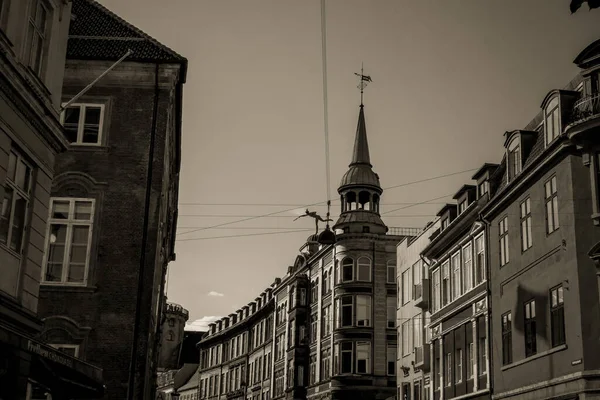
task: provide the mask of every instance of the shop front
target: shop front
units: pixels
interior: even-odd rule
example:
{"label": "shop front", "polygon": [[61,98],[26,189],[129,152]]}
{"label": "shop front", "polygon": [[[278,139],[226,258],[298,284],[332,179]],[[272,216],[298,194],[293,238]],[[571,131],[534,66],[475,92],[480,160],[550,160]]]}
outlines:
{"label": "shop front", "polygon": [[37,340],[0,324],[0,400],[56,400],[89,399],[101,398],[104,394],[104,388],[101,369],[77,358],[73,357]]}

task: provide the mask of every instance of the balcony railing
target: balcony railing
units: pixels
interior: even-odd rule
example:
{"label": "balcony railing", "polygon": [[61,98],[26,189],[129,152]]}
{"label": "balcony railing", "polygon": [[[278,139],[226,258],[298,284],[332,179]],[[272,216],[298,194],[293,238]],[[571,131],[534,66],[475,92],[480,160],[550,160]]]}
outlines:
{"label": "balcony railing", "polygon": [[417,236],[422,232],[422,228],[400,227],[389,227],[388,230],[387,235],[408,236]]}
{"label": "balcony railing", "polygon": [[585,96],[576,101],[568,121],[568,125],[571,125],[579,123],[591,118],[600,116],[600,92],[590,96]]}

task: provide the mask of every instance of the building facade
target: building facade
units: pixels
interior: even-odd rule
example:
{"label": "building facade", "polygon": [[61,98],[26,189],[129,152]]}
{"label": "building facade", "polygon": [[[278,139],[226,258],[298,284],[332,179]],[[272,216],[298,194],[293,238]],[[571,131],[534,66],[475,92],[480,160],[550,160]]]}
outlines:
{"label": "building facade", "polygon": [[252,302],[226,317],[210,324],[208,333],[198,344],[200,355],[200,364],[197,375],[178,392],[183,396],[189,395],[192,399],[197,395],[199,399],[256,399],[267,400],[271,398],[273,352],[272,347],[274,330],[275,302],[273,291],[281,281],[277,280]]}
{"label": "building facade", "polygon": [[55,399],[70,397],[87,398],[102,395],[102,370],[66,354],[65,349],[47,345],[38,339],[43,325],[38,315],[39,291],[50,189],[55,175],[55,158],[68,146],[60,121],[61,98],[68,30],[71,16],[71,4],[64,0],[45,0],[19,1],[0,1],[0,236],[0,398],[13,399],[29,399],[50,392]]}
{"label": "building facade", "polygon": [[397,285],[398,289],[396,306],[397,312],[397,329],[398,337],[396,373],[397,377],[397,399],[430,400],[431,396],[431,376],[430,347],[426,327],[430,320],[429,306],[430,302],[430,280],[429,269],[420,254],[430,241],[430,237],[442,226],[439,218],[427,225],[421,234],[415,237],[408,237],[397,245]]}
{"label": "building facade", "polygon": [[277,399],[385,399],[396,394],[396,245],[408,235],[416,235],[422,230],[411,228],[388,228],[382,221],[379,210],[382,191],[378,176],[372,169],[367,141],[364,108],[361,104],[352,160],[338,190],[341,201],[340,215],[333,228],[336,232],[333,244],[319,242],[321,236],[316,234],[310,236],[286,274],[251,304],[212,325],[208,335],[201,342],[200,398],[264,400]]}
{"label": "building facade", "polygon": [[[185,81],[187,60],[126,22],[93,0],[73,0],[62,99],[64,110],[61,117],[69,149],[56,159],[56,176],[49,191],[46,240],[43,246],[39,313],[44,320],[43,338],[53,345],[67,347],[80,359],[99,365],[105,369],[106,399],[149,399],[154,397],[166,266],[174,257],[180,160],[182,86]],[[132,53],[81,96],[73,98],[124,55],[130,49]]]}
{"label": "building facade", "polygon": [[584,398],[597,398],[599,370],[597,333],[600,329],[597,270],[588,253],[600,239],[600,231],[593,228],[589,217],[595,218],[594,176],[585,165],[590,160],[573,139],[580,133],[591,134],[594,120],[598,116],[597,95],[599,42],[594,42],[575,60],[584,70],[562,90],[551,90],[542,101],[540,113],[522,130],[506,132],[504,145],[506,154],[499,169],[499,185],[490,202],[483,208],[481,215],[489,225],[492,325],[492,334],[495,344],[492,348],[494,399],[525,398],[529,399]]}
{"label": "building facade", "polygon": [[184,338],[184,331],[185,325],[189,317],[189,312],[180,305],[173,303],[167,302],[163,314],[161,327],[160,344],[157,366],[158,370],[162,371],[167,370],[174,370],[180,368],[180,352],[181,354]]}

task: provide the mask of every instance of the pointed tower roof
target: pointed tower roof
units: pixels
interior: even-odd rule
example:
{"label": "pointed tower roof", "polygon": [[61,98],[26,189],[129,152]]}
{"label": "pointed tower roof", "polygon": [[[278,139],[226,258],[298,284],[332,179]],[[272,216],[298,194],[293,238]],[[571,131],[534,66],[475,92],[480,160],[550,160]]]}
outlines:
{"label": "pointed tower roof", "polygon": [[368,143],[366,130],[366,126],[364,114],[364,105],[360,104],[360,109],[355,140],[353,153],[352,160],[350,166],[357,164],[365,164],[369,166],[372,166],[370,162],[369,148]]}
{"label": "pointed tower roof", "polygon": [[378,175],[373,171],[370,161],[369,149],[367,137],[364,111],[364,107],[361,103],[359,114],[352,159],[348,170],[344,175],[341,181],[338,191],[340,193],[345,190],[348,186],[360,186],[373,189],[381,193],[382,191],[379,181]]}

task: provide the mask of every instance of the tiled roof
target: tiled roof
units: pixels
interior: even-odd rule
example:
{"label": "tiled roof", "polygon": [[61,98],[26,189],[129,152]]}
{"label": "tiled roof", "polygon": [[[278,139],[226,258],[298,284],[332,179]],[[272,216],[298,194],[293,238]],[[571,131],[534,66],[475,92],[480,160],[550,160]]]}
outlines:
{"label": "tiled roof", "polygon": [[119,60],[130,48],[133,52],[127,59],[131,61],[183,63],[185,68],[187,59],[167,47],[118,16],[94,0],[73,0],[72,13],[67,51],[67,59]]}

